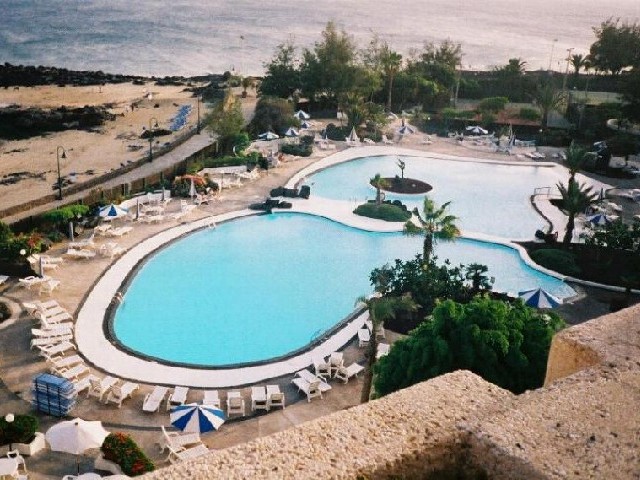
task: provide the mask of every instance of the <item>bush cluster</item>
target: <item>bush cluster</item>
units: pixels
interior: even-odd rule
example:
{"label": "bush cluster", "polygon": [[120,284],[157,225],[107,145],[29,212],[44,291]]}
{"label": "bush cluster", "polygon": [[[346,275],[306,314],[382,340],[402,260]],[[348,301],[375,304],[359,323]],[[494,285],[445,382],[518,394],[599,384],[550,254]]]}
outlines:
{"label": "bush cluster", "polygon": [[406,207],[403,205],[399,205],[392,203],[385,203],[378,205],[374,203],[368,203],[358,206],[353,213],[362,216],[392,222],[405,222],[411,218],[411,213],[407,211]]}
{"label": "bush cluster", "polygon": [[542,266],[549,269],[566,275],[575,276],[579,275],[581,271],[577,264],[575,255],[569,252],[557,249],[540,249],[531,253],[531,257],[533,261]]}
{"label": "bush cluster", "polygon": [[282,153],[302,157],[309,157],[312,153],[312,145],[294,144],[283,144],[280,148]]}
{"label": "bush cluster", "polygon": [[116,432],[108,435],[101,448],[104,458],[118,464],[126,475],[135,476],[149,472],[155,469],[153,462],[149,459],[130,436],[123,433]]}
{"label": "bush cluster", "polygon": [[0,445],[22,443],[29,444],[35,437],[35,432],[37,431],[39,424],[37,418],[32,415],[15,415],[13,422],[7,422],[4,417],[0,417]]}

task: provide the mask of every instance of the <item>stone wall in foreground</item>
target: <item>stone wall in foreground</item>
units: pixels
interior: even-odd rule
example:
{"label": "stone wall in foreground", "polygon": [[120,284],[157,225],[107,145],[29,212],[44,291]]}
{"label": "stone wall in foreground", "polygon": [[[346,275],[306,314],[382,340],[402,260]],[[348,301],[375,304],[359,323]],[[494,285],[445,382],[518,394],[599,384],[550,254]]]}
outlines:
{"label": "stone wall in foreground", "polygon": [[517,479],[604,478],[640,479],[640,310],[638,306],[563,331],[554,338],[545,387],[516,397],[469,372],[459,371],[417,385],[375,401],[315,420],[276,434],[211,454],[204,458],[162,469],[147,475],[148,479],[333,478],[472,478]]}

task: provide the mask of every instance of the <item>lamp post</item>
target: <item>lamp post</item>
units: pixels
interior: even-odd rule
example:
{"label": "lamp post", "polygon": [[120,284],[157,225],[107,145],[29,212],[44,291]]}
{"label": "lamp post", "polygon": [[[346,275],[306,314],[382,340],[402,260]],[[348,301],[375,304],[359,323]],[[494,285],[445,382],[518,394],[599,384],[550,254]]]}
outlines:
{"label": "lamp post", "polygon": [[13,425],[12,425],[15,419],[14,414],[12,413],[8,413],[4,418],[8,425],[7,424],[7,429],[10,430],[9,438],[10,440],[9,451],[13,450],[12,446],[13,434]]}
{"label": "lamp post", "polygon": [[66,150],[61,146],[56,146],[57,168],[57,178],[58,196],[58,200],[63,200],[62,189],[62,182],[60,164],[60,159],[66,159]]}
{"label": "lamp post", "polygon": [[557,43],[558,39],[556,38],[557,39],[553,39],[551,50],[550,58],[549,62],[548,71],[551,72],[551,71],[553,56],[555,45]]}
{"label": "lamp post", "polygon": [[149,121],[149,161],[150,163],[153,159],[153,154],[152,150],[153,138],[154,138],[153,133],[153,129],[158,128],[158,121],[155,117],[151,117]]}

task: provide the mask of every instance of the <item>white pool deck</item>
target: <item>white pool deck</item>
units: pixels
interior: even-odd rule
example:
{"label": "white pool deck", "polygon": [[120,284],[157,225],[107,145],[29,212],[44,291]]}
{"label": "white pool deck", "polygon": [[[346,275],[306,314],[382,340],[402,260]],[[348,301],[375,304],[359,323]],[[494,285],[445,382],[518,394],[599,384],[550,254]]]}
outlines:
{"label": "white pool deck", "polygon": [[[77,347],[89,362],[108,373],[123,378],[152,384],[183,385],[198,388],[225,388],[251,384],[294,373],[312,364],[312,358],[326,357],[332,352],[340,349],[354,338],[367,317],[365,313],[350,321],[341,329],[310,350],[282,361],[237,368],[192,368],[181,366],[174,366],[135,356],[117,348],[103,333],[103,324],[108,307],[115,301],[127,276],[141,260],[166,244],[188,233],[205,228],[215,228],[215,224],[259,213],[249,209],[210,217],[170,228],[140,243],[128,251],[105,272],[92,288],[78,313],[75,330]],[[355,206],[353,202],[311,197],[308,199],[290,199],[293,206],[290,211],[314,215],[330,219],[358,229],[381,232],[402,231],[403,222],[387,222],[358,216],[352,213]],[[292,187],[305,177],[318,170],[355,158],[379,155],[407,155],[440,158],[462,161],[480,161],[476,159],[437,155],[396,147],[357,147],[345,150],[325,158],[300,171],[286,185]],[[565,277],[539,267],[532,262],[521,247],[507,240],[486,235],[465,232],[465,236],[479,240],[503,244],[518,250],[523,261],[532,267],[561,279]],[[541,198],[537,206],[553,221],[555,230],[562,232],[567,221],[556,207],[548,208],[549,202]],[[513,161],[513,165],[528,165],[534,162]],[[482,161],[504,164],[512,162]],[[560,167],[552,162],[549,167]],[[536,166],[543,165],[535,161]]]}

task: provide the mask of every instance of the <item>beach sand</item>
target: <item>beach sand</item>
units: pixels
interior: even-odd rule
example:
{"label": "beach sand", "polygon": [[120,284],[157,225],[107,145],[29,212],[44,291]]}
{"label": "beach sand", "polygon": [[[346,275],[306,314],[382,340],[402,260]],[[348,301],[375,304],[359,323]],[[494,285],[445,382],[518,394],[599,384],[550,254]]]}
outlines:
{"label": "beach sand", "polygon": [[[150,122],[157,120],[158,128],[169,129],[170,120],[177,114],[180,106],[188,104],[192,106],[185,128],[170,135],[156,137],[153,148],[167,142],[172,142],[188,128],[197,123],[197,99],[183,86],[157,86],[149,82],[144,85],[136,85],[132,83],[108,84],[101,86],[64,87],[52,86],[22,87],[18,89],[0,89],[0,105],[18,104],[23,107],[54,108],[62,106],[73,108],[87,106],[108,105],[110,112],[116,115],[115,120],[107,122],[97,131],[69,130],[17,141],[0,141],[0,178],[12,173],[26,172],[25,176],[14,184],[0,185],[0,207],[7,208],[53,193],[57,180],[57,147],[62,146],[66,152],[66,158],[60,160],[61,175],[68,178],[71,173],[75,172],[76,181],[81,182],[141,158],[149,153],[149,141],[140,138],[144,128],[149,128]],[[130,109],[135,102],[136,108]]]}

